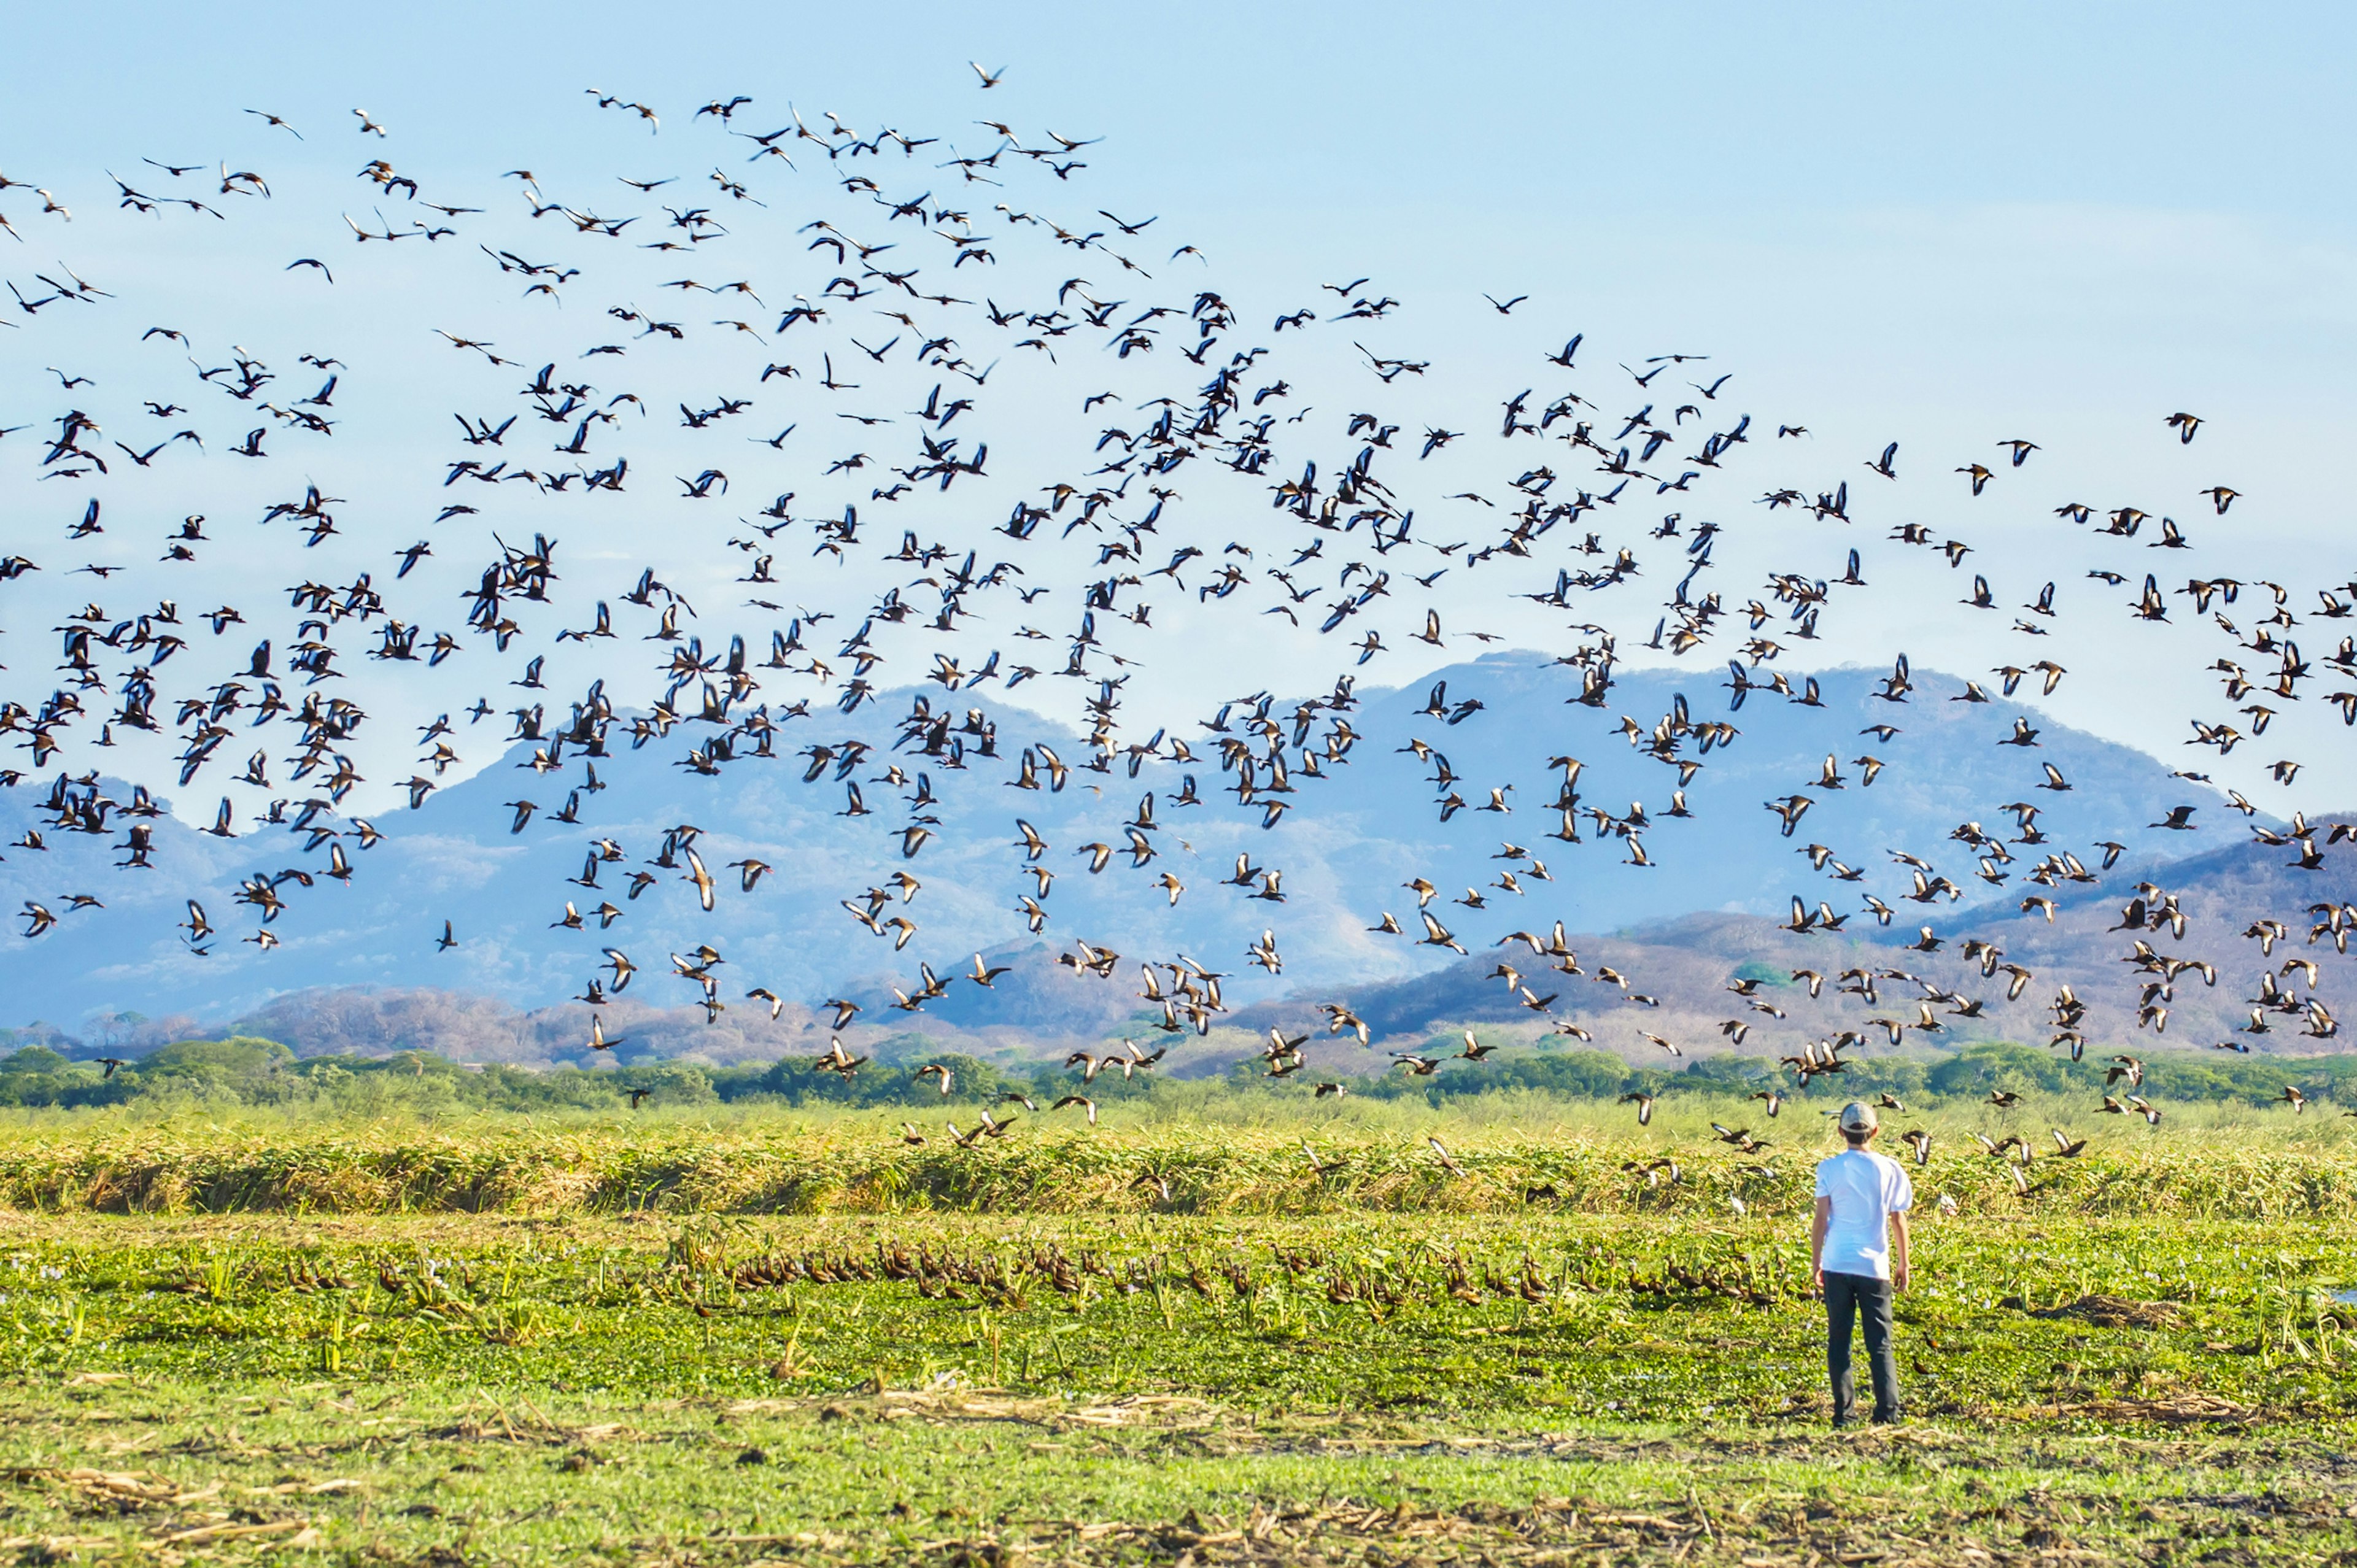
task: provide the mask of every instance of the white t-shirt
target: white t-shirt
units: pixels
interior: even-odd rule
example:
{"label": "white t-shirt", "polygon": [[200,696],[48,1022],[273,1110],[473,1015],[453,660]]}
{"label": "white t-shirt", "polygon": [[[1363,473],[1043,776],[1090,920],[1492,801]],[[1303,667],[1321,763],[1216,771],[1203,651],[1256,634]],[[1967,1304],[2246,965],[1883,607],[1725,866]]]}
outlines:
{"label": "white t-shirt", "polygon": [[1821,1260],[1823,1271],[1889,1279],[1888,1216],[1911,1208],[1911,1184],[1902,1165],[1894,1158],[1853,1147],[1824,1160],[1817,1166],[1815,1196],[1832,1200]]}

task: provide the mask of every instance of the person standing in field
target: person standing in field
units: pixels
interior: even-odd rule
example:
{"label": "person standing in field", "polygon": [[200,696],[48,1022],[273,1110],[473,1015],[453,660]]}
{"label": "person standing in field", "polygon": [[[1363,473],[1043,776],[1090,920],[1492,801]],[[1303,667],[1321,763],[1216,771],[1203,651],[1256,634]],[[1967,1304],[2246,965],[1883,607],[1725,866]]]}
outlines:
{"label": "person standing in field", "polygon": [[1811,1239],[1813,1274],[1828,1308],[1828,1364],[1834,1401],[1833,1423],[1837,1430],[1852,1423],[1855,1400],[1851,1353],[1854,1321],[1862,1317],[1874,1399],[1872,1420],[1878,1425],[1901,1420],[1892,1333],[1892,1300],[1908,1287],[1910,1270],[1908,1213],[1912,1202],[1911,1183],[1900,1163],[1867,1148],[1879,1128],[1875,1108],[1856,1101],[1844,1108],[1836,1124],[1848,1147],[1818,1165]]}

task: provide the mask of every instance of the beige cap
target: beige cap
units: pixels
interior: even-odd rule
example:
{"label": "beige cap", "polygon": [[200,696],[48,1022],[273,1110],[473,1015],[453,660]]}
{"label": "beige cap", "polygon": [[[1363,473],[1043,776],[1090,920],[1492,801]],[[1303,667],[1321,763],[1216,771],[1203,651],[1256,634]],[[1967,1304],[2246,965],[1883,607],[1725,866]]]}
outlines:
{"label": "beige cap", "polygon": [[1875,1109],[1864,1101],[1852,1101],[1839,1114],[1838,1124],[1843,1131],[1849,1132],[1873,1131],[1878,1127],[1878,1120]]}

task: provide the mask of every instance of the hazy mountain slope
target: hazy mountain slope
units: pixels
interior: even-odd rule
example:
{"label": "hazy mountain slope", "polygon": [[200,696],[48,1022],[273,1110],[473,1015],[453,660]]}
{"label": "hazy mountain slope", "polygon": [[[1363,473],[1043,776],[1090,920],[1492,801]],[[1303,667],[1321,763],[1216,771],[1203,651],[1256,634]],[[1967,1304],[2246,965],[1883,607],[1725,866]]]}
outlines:
{"label": "hazy mountain slope", "polygon": [[[1841,933],[1797,935],[1757,916],[1706,914],[1613,935],[1571,937],[1584,976],[1564,974],[1519,941],[1475,954],[1430,974],[1379,984],[1303,992],[1243,1011],[1233,1022],[1243,1029],[1325,1030],[1320,1003],[1342,1000],[1369,1023],[1379,1045],[1400,1048],[1470,1024],[1488,1040],[1536,1036],[1562,1018],[1634,1060],[1674,1060],[1647,1033],[1676,1044],[1688,1057],[1724,1049],[1778,1056],[1845,1029],[1863,1035],[1871,1052],[1998,1037],[2045,1042],[2054,1034],[2050,1004],[2065,983],[2087,1007],[2079,1029],[2093,1054],[2228,1044],[2266,1053],[2347,1049],[2350,1038],[2315,1033],[2304,1009],[2265,1012],[2266,1031],[2249,1029],[2265,972],[2288,998],[2319,997],[2330,1014],[2350,1010],[2352,963],[2328,933],[2312,941],[2309,906],[2357,901],[2357,872],[2342,858],[2316,872],[2294,869],[2286,849],[2246,842],[2168,864],[2120,865],[2098,885],[2059,895],[2054,922],[2006,898],[1983,905],[1901,906],[1914,923],[1854,921]],[[2181,940],[2169,928],[2116,929],[2140,880],[2165,889],[2189,918]],[[2182,968],[2157,1002],[2168,1017],[2142,1020],[2142,986],[2164,979],[2132,963],[2137,940],[2165,958],[2211,965],[2214,983],[2198,968]],[[1997,944],[1997,961],[2031,970],[2018,1000],[2007,1000],[2010,974],[1961,956],[1966,937]],[[1927,985],[1978,1004],[1978,1015],[1961,1015],[1950,1000],[1932,1004],[1936,1032],[1919,1027]],[[2284,920],[2291,933],[2269,956],[2242,932],[2267,917]],[[1878,974],[1876,1002],[1840,992],[1838,975],[1859,968]],[[1520,984],[1553,1003],[1546,1015],[1533,1012],[1496,970],[1502,963],[1520,971]],[[1760,978],[1756,999],[1786,1014],[1780,1019],[1727,988],[1740,975]],[[1817,999],[1789,977],[1804,969],[1826,977]],[[1927,923],[1943,944],[1931,953],[1909,947]],[[1596,978],[1607,967],[1630,978],[1629,991]],[[1876,1018],[1905,1026],[1899,1048]],[[1731,1020],[1748,1026],[1740,1041],[1720,1026]],[[1629,992],[1654,998],[1658,1006],[1630,1001]],[[2318,965],[2313,988],[2302,965]]]}
{"label": "hazy mountain slope", "polygon": [[[2341,862],[2313,873],[2289,868],[2284,850],[2249,843],[2158,865],[2120,865],[2100,886],[2071,889],[2051,925],[2011,902],[1906,909],[1942,936],[1937,952],[1914,950],[1915,926],[1856,923],[1836,933],[1795,934],[1760,916],[1706,912],[1616,934],[1570,936],[1582,973],[1566,974],[1514,940],[1417,977],[1304,986],[1288,997],[1240,1007],[1204,1040],[1158,1032],[1159,1012],[1140,999],[1134,969],[1108,980],[1080,977],[1041,940],[1003,954],[990,992],[962,983],[918,1013],[873,1004],[844,1033],[861,1052],[950,1049],[1039,1058],[1125,1036],[1169,1046],[1167,1072],[1217,1071],[1254,1052],[1266,1029],[1314,1034],[1312,1073],[1358,1073],[1388,1061],[1383,1051],[1415,1049],[1469,1026],[1490,1043],[1535,1038],[1563,1021],[1632,1060],[1667,1065],[1723,1050],[1775,1057],[1846,1029],[1864,1036],[1868,1053],[1893,1049],[1880,1018],[1901,1024],[1909,1052],[1994,1037],[2046,1040],[2055,991],[2066,983],[2088,1006],[2082,1030],[2095,1055],[2230,1041],[2264,1052],[2339,1050],[2341,1037],[2318,1037],[2299,1013],[2266,1013],[2266,1033],[2244,1031],[2264,969],[2293,997],[2344,995],[2349,962],[2329,937],[2309,940],[2308,906],[2357,900],[2357,880]],[[433,1049],[467,1060],[526,1062],[583,1058],[590,1010],[577,1004],[525,1011],[489,998],[424,988],[313,990],[290,993],[220,1027],[285,1040],[302,1051]],[[721,1063],[819,1052],[832,1020],[790,1002],[774,1021],[766,1006],[737,999],[716,1023],[643,983],[604,1010],[620,1058],[687,1056]],[[2139,939],[2161,954],[2212,963],[2214,987],[2194,968],[2177,975],[2165,1029],[2138,1025],[2139,987],[2154,977],[2122,961]],[[2186,933],[2112,930],[2137,880],[2164,886],[2189,917]],[[196,1031],[197,1020],[161,1020],[91,1034],[89,1042],[133,1051]],[[1959,952],[1965,937],[1998,943],[2001,961],[2032,970],[2018,999],[2007,1000],[2007,971],[1986,975]],[[1370,1024],[1373,1050],[1326,1035],[1321,1004],[1340,1001]],[[2270,913],[2293,928],[2271,958],[2238,933]],[[1978,1003],[1978,1016],[1961,1015],[1952,1000],[1932,1003],[1939,1031],[1921,1030],[1920,1005],[1933,989]],[[1854,969],[1877,977],[1874,1000],[1843,993],[1839,976]],[[1550,1007],[1538,1014],[1496,972],[1501,963]],[[1816,999],[1791,976],[1810,969],[1826,977]],[[1759,981],[1752,998],[1727,989],[1738,977]],[[2300,961],[2319,966],[2312,993]],[[1674,1058],[1648,1033],[1680,1047]],[[1628,986],[1598,978],[1609,968]]]}
{"label": "hazy mountain slope", "polygon": [[[58,908],[60,925],[41,938],[0,937],[0,971],[16,1022],[126,1009],[224,1019],[258,1010],[284,991],[325,986],[435,987],[541,1007],[578,993],[612,944],[645,966],[635,995],[666,1006],[694,1001],[694,987],[664,977],[665,955],[708,943],[726,954],[725,996],[760,983],[798,1003],[851,994],[876,1010],[923,957],[945,972],[983,952],[1063,947],[1079,936],[1137,958],[1186,953],[1233,972],[1232,1000],[1412,976],[1454,955],[1366,930],[1387,909],[1417,932],[1407,878],[1424,875],[1444,890],[1432,908],[1470,949],[1520,928],[1624,930],[1702,909],[1779,913],[1794,892],[1855,910],[1862,890],[1894,899],[1909,884],[1883,852],[1906,847],[1967,884],[1973,859],[1947,835],[1967,819],[2006,834],[2005,802],[2034,800],[2057,846],[2115,836],[2138,854],[2230,843],[2243,832],[2210,793],[2137,752],[2054,728],[2035,750],[1997,746],[2023,708],[1947,701],[1960,682],[1926,672],[1911,703],[1876,701],[1867,672],[1825,673],[1820,709],[1757,692],[1729,714],[1725,669],[1624,675],[1601,711],[1572,703],[1577,673],[1518,651],[1446,671],[1447,702],[1484,704],[1454,726],[1424,714],[1428,691],[1367,691],[1347,717],[1361,739],[1319,779],[1294,768],[1291,809],[1273,830],[1227,795],[1211,734],[1196,734],[1191,762],[1072,773],[1064,790],[1007,789],[1024,746],[1043,740],[1076,764],[1086,747],[1053,725],[1001,706],[996,759],[968,754],[963,772],[888,746],[911,694],[789,723],[772,760],[740,757],[707,778],[676,764],[702,731],[601,762],[578,827],[550,819],[587,775],[576,756],[553,774],[532,771],[526,745],[479,775],[380,819],[389,836],[371,849],[345,837],[353,878],[286,887],[275,952],[241,942],[262,927],[232,897],[239,876],[295,866],[323,873],[328,854],[274,828],[223,842],[161,820],[156,871],[116,871],[118,836],[49,832],[47,853],[12,848],[0,866],[0,897]],[[1742,734],[1709,754],[1685,792],[1692,818],[1667,818],[1675,770],[1637,753],[1618,730],[1623,715],[1649,731],[1683,691],[1695,720],[1730,719]],[[946,1021],[1085,1029],[1114,1011],[1055,986],[1001,982],[1002,996],[960,988],[932,1008]],[[1627,866],[1627,842],[1579,819],[1580,843],[1555,840],[1554,754],[1582,757],[1582,801],[1618,814],[1642,800],[1651,867]],[[905,952],[867,934],[840,907],[890,866],[909,869],[923,890],[890,909],[920,928]],[[705,829],[695,846],[721,886],[711,915],[673,869],[633,900],[623,886],[681,822]],[[1125,853],[1092,876],[1081,844],[1114,843],[1148,789],[1157,793],[1156,860],[1134,870]],[[1414,737],[1438,748],[1474,806],[1507,786],[1511,814],[1466,810],[1441,822],[1431,766],[1402,748]],[[1047,838],[1050,924],[1035,939],[1016,906],[1035,886],[1017,848],[1019,816]],[[870,814],[853,818],[834,767],[805,784],[802,748],[852,740],[876,747],[850,774]],[[930,773],[936,835],[911,859],[899,853],[920,770]],[[1240,852],[1283,875],[1281,904],[1221,885]],[[1265,928],[1276,929],[1287,967],[1273,981],[1243,964],[1243,948]],[[169,929],[196,897],[221,934],[199,958]],[[1813,873],[1798,850],[1816,841],[1867,875],[1848,886]],[[568,886],[601,832],[626,850],[592,887]],[[568,897],[585,915],[608,898],[624,912],[608,931],[555,928]],[[0,793],[0,822],[14,839],[40,819],[24,788]],[[1798,790],[1816,800],[1789,840],[1761,802]],[[2145,828],[2179,802],[2205,802],[2193,834]],[[1450,903],[1519,866],[1524,896],[1488,888],[1481,911]],[[1496,855],[1506,840],[1544,861],[1550,881]],[[748,894],[728,865],[750,857],[773,867]],[[108,908],[65,915],[61,893],[95,893]],[[1837,791],[1813,784],[1828,752],[1849,782]],[[496,746],[493,719],[457,743],[468,753]],[[1167,868],[1188,888],[1174,909],[1152,879]],[[2050,759],[2073,786],[2067,793],[2035,789]],[[1869,789],[1850,758],[1872,754],[1888,764]],[[1169,804],[1189,773],[1208,803]],[[1857,732],[1880,721],[1903,726],[1887,745]],[[896,759],[909,776],[902,788],[878,780]],[[519,833],[512,801],[539,807]],[[460,945],[436,949],[446,918]]]}

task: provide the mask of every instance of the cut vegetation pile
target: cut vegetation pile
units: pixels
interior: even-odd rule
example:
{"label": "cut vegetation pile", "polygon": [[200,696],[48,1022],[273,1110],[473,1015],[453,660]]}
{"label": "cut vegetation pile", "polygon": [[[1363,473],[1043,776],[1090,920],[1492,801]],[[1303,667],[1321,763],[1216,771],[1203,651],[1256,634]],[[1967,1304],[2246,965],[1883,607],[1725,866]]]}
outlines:
{"label": "cut vegetation pile", "polygon": [[[1810,1204],[1815,1147],[1755,1149],[1588,1135],[1557,1139],[1467,1133],[1440,1144],[1409,1134],[1325,1136],[1312,1146],[1299,1133],[1211,1127],[1011,1134],[960,1149],[940,1134],[916,1147],[876,1128],[712,1130],[671,1123],[643,1129],[480,1130],[449,1136],[408,1130],[254,1137],[123,1130],[91,1138],[27,1136],[0,1146],[0,1203],[15,1209],[146,1214],[221,1213],[882,1213],[931,1210],[1008,1214],[1150,1213],[1299,1215],[1348,1211],[1494,1214],[1530,1210],[1788,1214]],[[1921,1202],[1951,1202],[1964,1212],[2265,1219],[2345,1214],[2357,1192],[2357,1164],[2330,1148],[2216,1140],[2156,1141],[2033,1160],[2025,1173],[1958,1137],[1914,1171]]]}

